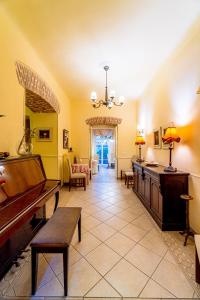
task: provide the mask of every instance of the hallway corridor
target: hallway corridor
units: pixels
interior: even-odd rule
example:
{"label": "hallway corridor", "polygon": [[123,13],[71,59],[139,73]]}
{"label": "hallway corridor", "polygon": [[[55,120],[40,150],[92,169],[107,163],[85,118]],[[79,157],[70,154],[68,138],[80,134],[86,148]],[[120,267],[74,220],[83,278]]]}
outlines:
{"label": "hallway corridor", "polygon": [[[69,297],[109,297],[174,298],[190,298],[197,297],[194,289],[181,270],[175,259],[164,242],[159,229],[131,189],[127,189],[122,181],[116,180],[114,176],[104,176],[101,172],[95,176],[85,192],[80,189],[73,189],[70,193],[66,187],[61,190],[60,206],[82,206],[82,242],[78,244],[76,231],[75,233],[70,251],[69,284]],[[40,256],[38,288],[35,296],[63,296],[63,281],[62,256],[58,254],[46,254]],[[0,295],[13,296],[30,296],[31,286],[30,251],[25,260],[21,261],[20,267],[12,269],[0,283]],[[189,241],[187,248],[193,253],[194,245]],[[48,212],[52,212],[53,202],[49,201]],[[113,171],[108,169],[104,173]]]}

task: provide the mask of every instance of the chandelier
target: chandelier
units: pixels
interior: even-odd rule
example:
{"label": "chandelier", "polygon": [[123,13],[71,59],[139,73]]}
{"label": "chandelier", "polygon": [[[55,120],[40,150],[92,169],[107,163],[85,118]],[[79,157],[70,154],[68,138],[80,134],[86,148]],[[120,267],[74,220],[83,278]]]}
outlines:
{"label": "chandelier", "polygon": [[94,108],[98,108],[103,105],[110,109],[114,106],[112,105],[121,106],[122,106],[124,102],[124,98],[125,97],[121,96],[117,99],[115,99],[115,91],[111,91],[108,97],[107,77],[107,73],[109,69],[109,66],[104,66],[104,69],[106,73],[106,78],[105,95],[105,99],[103,100],[97,100],[97,96],[96,92],[92,91],[90,99],[92,100],[92,103]]}

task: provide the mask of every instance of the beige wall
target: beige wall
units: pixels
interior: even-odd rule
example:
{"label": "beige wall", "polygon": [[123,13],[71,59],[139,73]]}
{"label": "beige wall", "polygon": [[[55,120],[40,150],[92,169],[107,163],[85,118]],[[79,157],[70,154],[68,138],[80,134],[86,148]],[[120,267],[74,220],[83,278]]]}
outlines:
{"label": "beige wall", "polygon": [[[85,101],[77,100],[73,100],[71,106],[72,132],[72,136],[71,145],[75,154],[79,155],[83,159],[88,160],[90,157],[90,130],[88,125],[86,125],[85,120],[88,118],[98,116],[106,116],[117,117],[122,118],[122,123],[118,127],[118,141],[117,145],[118,161],[118,176],[121,169],[130,167],[130,162],[133,155],[135,154],[136,148],[134,144],[134,141],[136,133],[136,103],[133,101],[126,102],[122,107],[113,107],[110,111],[107,107],[103,107],[96,109],[93,108],[89,99],[89,98]],[[102,86],[102,93],[104,92]]]}
{"label": "beige wall", "polygon": [[0,151],[9,151],[11,155],[16,155],[17,148],[23,135],[24,121],[24,89],[19,85],[16,74],[15,65],[16,60],[19,60],[28,65],[42,77],[52,89],[59,101],[61,111],[58,117],[58,150],[59,170],[56,170],[56,174],[59,172],[59,177],[61,177],[63,173],[62,166],[62,156],[65,152],[62,147],[62,131],[64,127],[70,131],[70,102],[49,71],[47,67],[37,54],[30,43],[27,40],[9,16],[9,15],[0,2],[0,39],[1,43],[0,58],[0,114],[4,114],[7,116],[0,119]]}
{"label": "beige wall", "polygon": [[156,75],[140,100],[138,104],[138,124],[145,128],[147,144],[144,148],[146,159],[158,161],[161,165],[168,165],[169,157],[169,150],[153,149],[153,129],[161,126],[165,126],[173,121],[177,127],[179,133],[182,141],[178,144],[176,142],[173,152],[173,165],[179,169],[190,173],[190,184],[189,186],[190,194],[195,197],[191,204],[190,215],[191,226],[200,233],[200,138],[199,134],[200,122],[200,95],[195,94],[200,83],[200,60],[199,60],[200,46],[199,24],[196,23],[180,46],[165,63]]}

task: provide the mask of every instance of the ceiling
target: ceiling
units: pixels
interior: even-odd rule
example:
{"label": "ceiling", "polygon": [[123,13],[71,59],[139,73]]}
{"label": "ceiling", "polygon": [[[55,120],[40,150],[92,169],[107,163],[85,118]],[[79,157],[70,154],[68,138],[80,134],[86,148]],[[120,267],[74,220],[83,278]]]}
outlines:
{"label": "ceiling", "polygon": [[109,63],[110,69],[108,75],[108,86],[116,91],[117,96],[123,95],[128,99],[134,100],[141,94],[160,66],[180,43],[192,25],[200,15],[200,0],[72,0],[0,0],[5,8],[26,36],[70,98],[88,100],[91,91],[96,89],[98,96],[104,96],[105,76],[104,65]]}

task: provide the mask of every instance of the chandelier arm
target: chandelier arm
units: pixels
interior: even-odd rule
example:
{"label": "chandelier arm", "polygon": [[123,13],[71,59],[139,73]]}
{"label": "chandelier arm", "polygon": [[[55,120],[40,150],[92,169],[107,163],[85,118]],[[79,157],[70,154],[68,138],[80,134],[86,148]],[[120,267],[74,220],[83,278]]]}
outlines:
{"label": "chandelier arm", "polygon": [[113,104],[116,106],[122,106],[124,104],[122,103],[117,103],[113,101]]}
{"label": "chandelier arm", "polygon": [[95,103],[93,105],[94,108],[98,108],[103,105],[104,105],[105,101],[104,103],[104,100],[100,100]]}

